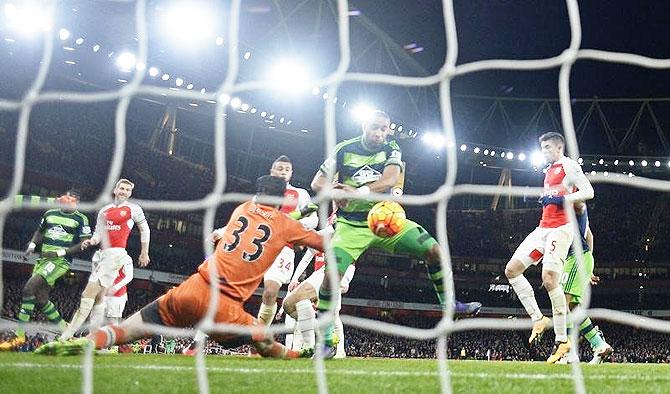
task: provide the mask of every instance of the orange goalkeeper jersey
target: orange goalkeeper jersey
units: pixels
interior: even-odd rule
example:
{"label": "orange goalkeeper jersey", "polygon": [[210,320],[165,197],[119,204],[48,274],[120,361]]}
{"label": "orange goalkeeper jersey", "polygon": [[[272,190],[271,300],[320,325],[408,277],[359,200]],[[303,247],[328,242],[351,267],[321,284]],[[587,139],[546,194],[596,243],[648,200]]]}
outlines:
{"label": "orange goalkeeper jersey", "polygon": [[248,201],[238,206],[231,215],[225,231],[216,248],[215,253],[202,263],[198,270],[205,280],[210,283],[209,263],[215,263],[218,274],[218,287],[223,294],[242,302],[246,301],[253,293],[259,285],[265,273],[273,263],[279,253],[287,243],[293,243],[310,247],[319,250],[323,250],[323,238],[314,231],[305,229],[302,224],[273,207]]}

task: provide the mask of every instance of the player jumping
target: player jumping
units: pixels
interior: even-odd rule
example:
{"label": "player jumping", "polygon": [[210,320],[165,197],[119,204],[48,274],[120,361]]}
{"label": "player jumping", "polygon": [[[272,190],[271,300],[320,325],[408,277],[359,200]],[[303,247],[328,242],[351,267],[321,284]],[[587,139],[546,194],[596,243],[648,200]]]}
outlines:
{"label": "player jumping", "polygon": [[538,227],[526,237],[516,250],[505,268],[505,274],[522,304],[533,321],[533,327],[529,340],[531,344],[540,336],[551,322],[548,318],[544,317],[536,301],[533,288],[523,274],[529,266],[538,264],[542,260],[542,281],[551,301],[553,313],[553,324],[555,335],[555,346],[547,362],[555,363],[569,351],[571,345],[567,335],[566,318],[568,310],[566,298],[560,285],[560,278],[564,269],[565,259],[573,239],[573,230],[569,221],[568,215],[564,209],[564,203],[571,204],[593,198],[594,193],[593,188],[578,163],[564,155],[565,145],[564,137],[560,133],[548,132],[539,137],[542,152],[546,161],[550,164],[546,171],[544,182],[544,192],[540,200],[543,206],[542,217]]}
{"label": "player jumping", "polygon": [[[248,326],[248,331],[243,335],[230,335],[212,334],[212,338],[229,346],[236,346],[251,342],[262,356],[278,358],[294,358],[311,355],[311,352],[294,352],[275,341],[264,325],[244,310],[244,304],[253,294],[265,274],[287,243],[305,245],[319,250],[323,250],[323,238],[314,231],[305,229],[303,225],[281,212],[274,206],[248,201],[238,206],[233,212],[213,255],[201,264],[198,271],[181,284],[134,314],[118,326],[106,326],[91,333],[88,337],[69,342],[57,341],[45,345],[36,352],[47,354],[68,354],[79,353],[89,346],[100,348],[122,344],[150,335],[144,323],[160,324],[172,327],[194,327],[206,315],[211,295],[210,282],[215,279],[218,289],[218,308],[214,316],[214,322]],[[283,196],[286,189],[285,180],[267,175],[257,179],[257,194],[272,196]],[[214,264],[218,278],[210,278],[210,264]]]}
{"label": "player jumping", "polygon": [[[102,249],[100,253],[100,261],[94,268],[90,276],[81,298],[80,305],[71,322],[64,331],[59,339],[65,340],[70,339],[91,314],[91,322],[101,321],[104,310],[103,298],[108,288],[112,286],[120,268],[128,262],[133,263],[125,248],[132,228],[136,223],[140,230],[141,250],[138,262],[140,267],[146,267],[149,262],[149,252],[150,230],[143,211],[139,205],[127,201],[132,194],[134,184],[126,179],[121,179],[116,183],[113,193],[115,198],[113,203],[102,208],[98,214],[95,232],[91,239],[84,241],[83,247],[102,243]],[[95,312],[91,312],[95,304]]]}
{"label": "player jumping", "polygon": [[17,348],[25,343],[25,325],[30,319],[36,307],[42,312],[50,322],[58,326],[60,330],[64,330],[66,324],[53,302],[49,300],[49,293],[57,280],[70,270],[71,260],[72,255],[82,250],[82,242],[91,237],[91,233],[88,218],[77,210],[77,205],[80,199],[80,194],[73,190],[69,190],[55,200],[61,204],[61,208],[48,210],[43,215],[38,228],[32,237],[24,256],[26,260],[34,251],[41,242],[41,253],[34,267],[32,275],[23,288],[22,301],[18,316],[19,324],[13,338],[0,344],[0,351],[5,351]]}
{"label": "player jumping", "polygon": [[[428,275],[436,291],[439,302],[444,303],[443,273],[441,268],[440,249],[436,240],[422,227],[411,220],[407,220],[402,230],[393,237],[383,238],[375,236],[368,227],[366,219],[369,211],[376,202],[365,199],[370,192],[386,193],[397,184],[402,172],[401,150],[395,141],[386,141],[391,132],[389,116],[382,111],[375,111],[362,125],[362,135],[339,143],[335,149],[335,157],[330,157],[323,163],[315,175],[311,185],[313,190],[320,192],[329,181],[329,175],[338,182],[336,188],[356,194],[361,197],[350,201],[340,201],[337,222],[331,243],[337,262],[337,268],[340,278],[353,263],[370,247],[380,247],[392,253],[405,253],[426,260]],[[335,286],[339,289],[339,281],[334,285],[325,279],[319,291],[318,311],[328,311],[331,307],[331,289]],[[334,327],[331,323],[324,331],[324,358],[334,357],[335,351],[333,336]],[[456,302],[456,313],[474,314],[478,312],[482,305],[478,302],[468,303]]]}

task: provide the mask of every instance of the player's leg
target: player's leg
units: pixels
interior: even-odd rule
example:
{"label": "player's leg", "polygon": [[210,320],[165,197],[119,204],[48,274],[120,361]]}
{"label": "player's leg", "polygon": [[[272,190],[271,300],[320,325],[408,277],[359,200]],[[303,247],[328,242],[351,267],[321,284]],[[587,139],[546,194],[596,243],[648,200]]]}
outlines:
{"label": "player's leg", "polygon": [[536,265],[543,256],[546,232],[546,230],[541,228],[537,228],[528,235],[515,251],[512,257],[505,266],[505,275],[521,303],[533,322],[533,327],[529,339],[529,343],[532,344],[540,340],[545,330],[551,325],[551,321],[543,315],[538,305],[535,295],[533,287],[524,275],[525,270],[532,265]]}
{"label": "player's leg", "polygon": [[553,315],[552,320],[555,336],[555,346],[551,356],[547,360],[548,363],[555,363],[568,353],[571,347],[567,334],[567,301],[560,283],[568,250],[572,242],[573,234],[569,224],[551,230],[547,235],[543,260],[542,279],[543,285],[547,291],[551,302]]}
{"label": "player's leg", "polygon": [[[571,254],[567,258],[561,283],[568,305],[569,310],[571,311],[581,304],[583,295],[590,281],[594,266],[594,260],[591,251],[587,251],[583,253],[582,265],[579,265],[575,255]],[[580,335],[586,339],[589,343],[593,352],[594,356],[590,363],[597,364],[607,359],[613,352],[613,348],[606,342],[602,333],[593,323],[587,315],[584,320],[578,323]],[[573,323],[570,319],[568,322],[568,333],[573,329]]]}
{"label": "player's leg", "polygon": [[[445,290],[443,284],[443,273],[441,263],[441,253],[440,248],[436,240],[420,225],[408,219],[401,231],[393,237],[385,238],[375,237],[374,245],[382,247],[392,253],[406,253],[417,257],[422,258],[426,261],[428,276],[432,283],[440,304],[443,304],[445,300]],[[463,303],[456,301],[456,314],[477,314],[481,307],[481,303],[477,302]]]}
{"label": "player's leg", "polygon": [[84,290],[80,302],[80,306],[73,317],[72,320],[61,336],[62,341],[70,338],[79,330],[91,313],[94,306],[102,302],[106,289],[112,286],[120,268],[124,264],[124,260],[130,258],[125,251],[119,248],[111,248],[102,251],[100,261],[95,265]]}
{"label": "player's leg", "polygon": [[264,276],[264,291],[262,297],[262,301],[257,318],[269,326],[274,319],[277,311],[277,295],[283,283],[288,283],[293,273],[295,254],[292,248],[284,247]]}
{"label": "player's leg", "polygon": [[284,315],[284,327],[292,331],[286,333],[285,338],[285,346],[290,349],[294,349],[294,336],[293,332],[295,329],[297,321],[288,314]]}
{"label": "player's leg", "polygon": [[290,294],[286,298],[283,303],[287,316],[293,316],[297,322],[296,325],[302,339],[302,346],[306,348],[313,348],[315,344],[315,325],[316,315],[311,301],[319,297],[313,283],[312,276],[316,275],[321,277],[321,283],[323,280],[323,270],[319,270],[304,281]]}
{"label": "player's leg", "polygon": [[344,327],[340,317],[341,303],[342,301],[341,296],[338,301],[338,304],[336,308],[335,325],[335,334],[339,340],[337,344],[336,351],[334,358],[341,359],[346,357],[345,344]]}

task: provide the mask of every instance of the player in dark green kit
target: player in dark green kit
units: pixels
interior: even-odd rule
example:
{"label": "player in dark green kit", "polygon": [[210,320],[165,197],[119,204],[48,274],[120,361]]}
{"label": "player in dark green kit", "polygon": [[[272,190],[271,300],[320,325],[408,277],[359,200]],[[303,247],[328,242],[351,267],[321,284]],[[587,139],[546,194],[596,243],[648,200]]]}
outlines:
{"label": "player in dark green kit", "polygon": [[91,231],[87,217],[76,210],[80,197],[79,193],[70,189],[67,193],[55,200],[61,204],[61,208],[48,210],[43,215],[38,229],[34,234],[25,253],[25,258],[35,251],[37,245],[41,243],[41,253],[34,267],[32,276],[24,286],[21,307],[18,315],[19,325],[15,333],[15,337],[0,344],[0,351],[12,350],[21,346],[25,341],[25,331],[24,324],[28,322],[36,308],[42,312],[51,323],[58,325],[61,330],[65,327],[65,322],[54,305],[49,299],[49,293],[57,279],[69,271],[71,262],[71,255],[82,250],[81,245],[82,241],[91,237]]}
{"label": "player in dark green kit", "polygon": [[[369,247],[380,247],[392,253],[406,253],[426,260],[430,279],[436,291],[440,303],[444,304],[443,274],[440,263],[440,250],[436,240],[422,227],[411,220],[407,220],[402,230],[394,236],[386,238],[378,237],[372,233],[367,224],[367,214],[376,202],[367,200],[366,196],[371,192],[386,193],[396,185],[402,170],[401,151],[396,141],[386,141],[391,132],[389,115],[381,111],[375,111],[362,126],[363,132],[361,136],[339,143],[335,149],[335,157],[330,157],[323,163],[313,180],[311,186],[314,191],[318,192],[324,188],[330,174],[338,182],[335,188],[359,194],[361,199],[337,202],[339,207],[335,229],[331,243],[341,278],[348,266],[354,263]],[[325,279],[319,291],[318,310],[324,311],[330,308],[331,284]],[[325,349],[324,357],[328,358],[334,355],[333,325],[324,330]],[[456,313],[473,314],[479,311],[481,304],[477,302],[467,303],[457,302]]]}

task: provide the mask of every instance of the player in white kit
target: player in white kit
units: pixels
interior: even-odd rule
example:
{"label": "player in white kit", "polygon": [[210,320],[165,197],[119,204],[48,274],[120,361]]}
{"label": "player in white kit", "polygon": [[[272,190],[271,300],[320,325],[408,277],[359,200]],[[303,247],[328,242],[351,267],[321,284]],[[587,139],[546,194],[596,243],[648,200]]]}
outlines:
{"label": "player in white kit", "polygon": [[[257,317],[269,326],[274,319],[277,311],[277,298],[279,290],[283,284],[287,284],[291,278],[294,270],[295,253],[292,245],[287,245],[282,250],[271,267],[264,275],[264,289],[262,297],[262,302]],[[309,193],[304,189],[294,187],[290,183],[293,172],[291,160],[286,156],[282,155],[274,161],[270,170],[270,175],[280,177],[286,181],[287,185],[284,202],[281,207],[280,211],[288,214],[292,212],[306,210],[311,200]],[[318,218],[315,212],[300,219],[304,227],[308,229],[314,229],[318,223]]]}
{"label": "player in white kit", "polygon": [[128,299],[127,290],[127,285],[133,280],[134,274],[134,268],[131,260],[127,260],[122,268],[118,272],[118,276],[104,298],[105,310],[105,315],[108,321],[114,324],[119,324],[122,319],[126,304]]}
{"label": "player in white kit", "polygon": [[65,340],[71,338],[74,334],[84,323],[97,305],[95,316],[91,316],[91,322],[101,321],[104,310],[103,298],[108,288],[114,285],[114,281],[117,277],[119,269],[128,263],[132,264],[132,258],[127,254],[126,247],[128,238],[133,227],[136,223],[140,231],[141,245],[141,250],[138,260],[139,267],[146,267],[149,263],[149,252],[150,230],[143,211],[139,205],[127,201],[132,194],[134,184],[126,179],[120,179],[116,184],[113,191],[114,197],[114,203],[106,205],[98,212],[96,228],[92,238],[83,242],[83,248],[93,245],[101,244],[100,260],[95,266],[90,276],[81,298],[80,305],[71,322],[61,335],[60,339]]}
{"label": "player in white kit", "polygon": [[525,238],[506,265],[505,274],[522,304],[534,322],[529,342],[534,343],[552,322],[543,315],[536,301],[533,288],[523,274],[530,265],[537,265],[542,259],[542,281],[551,301],[553,314],[553,324],[555,335],[555,347],[547,362],[554,363],[569,352],[571,345],[567,335],[566,318],[568,310],[566,300],[560,281],[569,248],[572,243],[574,231],[565,208],[573,209],[573,204],[593,198],[594,190],[578,163],[565,155],[565,139],[560,133],[548,132],[539,137],[542,152],[546,161],[550,164],[546,171],[544,182],[544,192],[540,200],[543,206],[542,217],[538,227]]}

